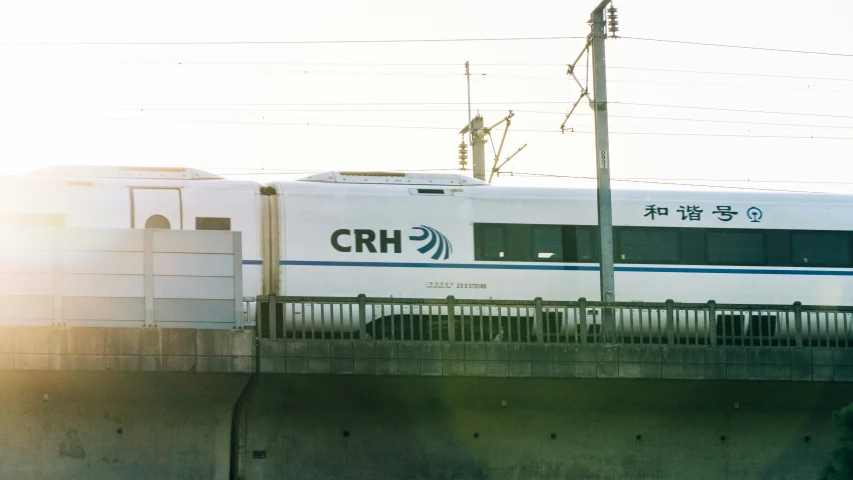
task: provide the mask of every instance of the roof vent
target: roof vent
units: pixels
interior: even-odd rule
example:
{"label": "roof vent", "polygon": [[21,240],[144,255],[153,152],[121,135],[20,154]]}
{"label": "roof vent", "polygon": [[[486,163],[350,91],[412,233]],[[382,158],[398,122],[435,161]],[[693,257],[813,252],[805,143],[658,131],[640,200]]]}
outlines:
{"label": "roof vent", "polygon": [[198,180],[221,179],[221,177],[205,171],[189,168],[159,167],[135,167],[80,165],[58,165],[37,170],[31,175],[58,177],[83,178],[122,178],[145,179],[192,180]]}
{"label": "roof vent", "polygon": [[486,182],[462,175],[454,174],[414,173],[394,172],[323,172],[300,179],[300,181],[331,183],[362,184],[415,185],[469,186],[488,186]]}

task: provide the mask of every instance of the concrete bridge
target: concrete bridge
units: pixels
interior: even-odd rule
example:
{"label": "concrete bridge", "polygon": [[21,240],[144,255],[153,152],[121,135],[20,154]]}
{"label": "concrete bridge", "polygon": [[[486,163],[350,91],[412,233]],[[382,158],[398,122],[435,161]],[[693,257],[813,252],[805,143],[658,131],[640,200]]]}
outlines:
{"label": "concrete bridge", "polygon": [[12,478],[222,478],[268,479],[279,478],[477,479],[602,478],[625,479],[815,478],[835,439],[828,420],[832,411],[853,399],[853,355],[846,348],[630,345],[531,345],[361,340],[258,339],[253,328],[227,330],[75,327],[3,327],[0,332],[0,431],[7,440],[0,456],[0,471]]}

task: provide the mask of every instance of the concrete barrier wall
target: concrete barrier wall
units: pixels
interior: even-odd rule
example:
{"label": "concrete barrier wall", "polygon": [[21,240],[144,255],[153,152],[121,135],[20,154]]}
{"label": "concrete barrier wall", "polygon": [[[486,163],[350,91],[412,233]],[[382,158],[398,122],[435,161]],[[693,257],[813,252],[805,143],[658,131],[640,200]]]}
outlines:
{"label": "concrete barrier wall", "polygon": [[26,479],[228,479],[232,408],[249,375],[195,374],[158,374],[103,372],[26,372],[0,371],[0,478]]}
{"label": "concrete barrier wall", "polygon": [[55,370],[72,372],[91,371],[233,373],[252,373],[255,369],[254,330],[226,330],[72,327],[0,327],[0,370],[34,371]]}
{"label": "concrete barrier wall", "polygon": [[263,375],[249,410],[246,479],[490,479],[513,480],[560,479],[797,479],[816,478],[835,439],[829,420],[832,410],[853,399],[853,386],[841,384],[661,381],[655,380],[537,380],[529,379],[277,376]]}
{"label": "concrete barrier wall", "polygon": [[0,232],[0,325],[27,326],[67,325],[74,326],[129,327],[147,326],[222,329],[243,326],[241,233],[226,231],[180,231],[158,230],[30,227],[1,227]]}
{"label": "concrete barrier wall", "polygon": [[[583,479],[815,479],[836,439],[828,421],[833,410],[853,399],[853,385],[828,383],[675,381],[645,380],[295,376],[264,374],[248,407],[244,479],[498,479],[502,480]],[[249,379],[249,374],[0,371],[0,478],[25,479],[61,478],[66,479],[229,479],[233,405]]]}
{"label": "concrete barrier wall", "polygon": [[518,345],[474,342],[466,343],[324,340],[280,340],[260,339],[261,371],[265,373],[399,376],[452,376],[475,377],[638,379],[845,382],[853,382],[853,348],[770,347],[725,347],[646,345],[560,345],[538,344]]}

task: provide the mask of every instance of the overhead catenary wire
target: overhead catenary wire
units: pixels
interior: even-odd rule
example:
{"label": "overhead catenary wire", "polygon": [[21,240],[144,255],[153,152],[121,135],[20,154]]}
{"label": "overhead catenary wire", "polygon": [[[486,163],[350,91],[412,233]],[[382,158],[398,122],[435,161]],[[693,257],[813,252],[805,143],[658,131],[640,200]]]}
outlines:
{"label": "overhead catenary wire", "polygon": [[198,41],[36,41],[0,42],[0,46],[212,46],[233,45],[237,46],[266,45],[315,45],[338,44],[379,44],[436,43],[526,41],[547,41],[581,39],[587,38],[582,36],[534,36],[522,37],[440,38],[392,39],[336,39],[314,40],[252,40]]}
{"label": "overhead catenary wire", "polygon": [[[751,187],[727,185],[716,185],[705,183],[691,183],[695,182],[739,182],[744,180],[689,179],[643,178],[611,178],[615,182],[677,186],[687,186],[705,188],[712,188],[785,193],[828,194],[832,192],[826,192],[806,190],[784,189],[777,189],[758,187]],[[255,176],[278,175],[301,175],[318,173],[322,170],[300,171],[268,169],[259,169],[254,171],[232,172],[228,173],[220,172],[220,176]],[[498,176],[512,176],[542,178],[561,178],[577,180],[595,180],[595,177],[590,176],[519,172],[503,172]],[[459,170],[452,168],[422,168],[413,168],[401,170],[382,170],[390,172],[450,172]],[[796,184],[829,183],[850,184],[850,182],[836,182],[764,181],[758,180],[757,182],[789,183]]]}
{"label": "overhead catenary wire", "polygon": [[[386,109],[382,108],[360,109],[308,109],[241,107],[154,107],[143,108],[123,107],[116,110],[135,111],[150,111],[154,112],[167,111],[192,112],[271,112],[294,113],[342,113],[346,112],[361,113],[453,113],[465,112],[465,109]],[[732,124],[750,126],[769,126],[835,129],[853,129],[853,126],[788,123],[719,119],[690,118],[637,115],[628,115],[610,114],[610,118],[618,118],[686,122]],[[563,111],[513,110],[518,113],[538,115],[566,115]],[[477,109],[481,112],[504,112],[504,109]],[[593,114],[584,112],[575,112],[574,115],[583,116],[593,116]]]}
{"label": "overhead catenary wire", "polygon": [[[621,177],[614,180],[640,182],[648,181],[661,182],[676,182],[680,184],[684,182],[723,183],[756,183],[818,185],[853,185],[853,181],[821,181],[795,180],[777,180],[717,178],[699,178],[695,177],[681,178],[647,177]],[[326,170],[300,170],[276,168],[246,167],[209,167],[202,167],[206,170],[217,172],[221,175],[252,175],[261,173],[266,174],[309,174],[322,172]],[[506,175],[529,176],[536,176],[590,180],[594,180],[596,177],[586,176],[568,175],[541,173],[515,172],[502,172]],[[381,169],[381,171],[396,172],[425,172],[458,171],[458,168],[409,168],[407,169]],[[239,172],[220,172],[224,170],[234,170]]]}
{"label": "overhead catenary wire", "polygon": [[[0,46],[203,46],[242,45],[246,46],[257,45],[316,45],[426,43],[490,42],[517,41],[552,41],[586,39],[586,36],[559,36],[483,37],[475,38],[456,37],[452,38],[345,39],[293,40],[224,40],[220,41],[202,40],[170,41],[10,41],[0,42]],[[698,46],[799,54],[841,57],[853,57],[853,53],[815,51],[744,45],[728,44],[682,40],[627,36],[620,36],[619,39],[651,42]]]}
{"label": "overhead catenary wire", "polygon": [[683,45],[739,49],[785,53],[843,57],[853,57],[853,53],[827,52],[790,49],[729,44],[725,44],[704,42],[666,39],[626,36],[619,36],[620,39],[644,41],[651,42],[677,44]]}
{"label": "overhead catenary wire", "polygon": [[[97,65],[110,65],[114,64],[129,65],[189,66],[309,66],[342,67],[458,67],[458,63],[401,63],[379,62],[271,62],[255,61],[250,62],[242,61],[101,61],[90,63]],[[687,74],[697,74],[727,76],[762,77],[782,79],[813,80],[847,82],[853,82],[853,78],[816,76],[805,76],[774,73],[739,72],[708,70],[673,69],[669,68],[608,65],[608,70],[621,70]],[[565,69],[566,63],[511,63],[477,62],[473,65],[480,67],[496,67],[519,68],[542,67]],[[577,66],[587,67],[585,63]]]}
{"label": "overhead catenary wire", "polygon": [[760,110],[740,109],[717,107],[710,107],[682,105],[662,104],[609,101],[608,104],[617,104],[635,106],[655,107],[679,109],[689,109],[713,111],[747,113],[782,115],[807,116],[834,118],[840,118],[853,119],[853,116],[849,115],[826,114],[797,112],[774,111]]}
{"label": "overhead catenary wire", "polygon": [[[771,192],[790,193],[823,194],[827,194],[831,192],[820,192],[805,190],[779,189],[773,189],[758,187],[747,187],[727,185],[719,185],[673,182],[662,180],[628,179],[626,178],[612,178],[611,180],[615,182],[621,182],[647,184],[654,184],[676,186],[685,186],[705,188],[733,189],[738,190],[767,191]],[[561,178],[583,180],[594,180],[597,178],[590,176],[564,175],[521,172],[508,172],[504,175],[529,177],[550,178]]]}
{"label": "overhead catenary wire", "polygon": [[[253,121],[203,120],[181,119],[124,118],[107,118],[107,120],[152,122],[165,122],[211,124],[224,124],[270,126],[317,127],[352,128],[404,129],[409,130],[459,130],[454,127],[402,125],[354,124],[339,124],[319,123],[311,121],[295,122]],[[649,132],[611,131],[610,134],[621,135],[674,136],[717,137],[768,139],[794,139],[817,140],[853,140],[853,137],[845,137],[810,135],[776,135],[708,133],[696,132]],[[536,133],[561,133],[559,129],[550,130],[534,129],[516,129],[514,131]],[[593,134],[593,131],[585,131],[575,130],[571,133],[580,134]]]}
{"label": "overhead catenary wire", "polygon": [[[429,102],[336,102],[292,103],[166,103],[124,104],[111,104],[112,107],[133,107],[139,109],[150,107],[168,107],[211,106],[227,107],[294,106],[399,106],[457,106],[466,105],[466,102],[447,102],[431,101]],[[853,119],[853,115],[826,114],[806,112],[795,112],[739,109],[720,107],[711,107],[688,105],[645,103],[614,101],[608,101],[608,104],[615,104],[633,106],[654,107],[680,109],[691,109],[713,111],[762,114],[806,116]],[[566,101],[480,101],[479,105],[501,105],[505,106],[520,105],[566,105]]]}

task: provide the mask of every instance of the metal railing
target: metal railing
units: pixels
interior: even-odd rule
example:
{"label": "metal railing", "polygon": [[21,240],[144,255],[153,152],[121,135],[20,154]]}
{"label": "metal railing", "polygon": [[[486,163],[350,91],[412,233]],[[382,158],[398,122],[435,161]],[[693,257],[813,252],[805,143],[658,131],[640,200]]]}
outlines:
{"label": "metal railing", "polygon": [[288,297],[262,296],[257,299],[257,321],[261,338],[280,339],[463,342],[504,342],[526,344],[650,344],[718,346],[847,347],[853,343],[853,307],[836,306],[780,305],[752,305],[700,303],[593,302],[582,298],[576,301],[512,300],[472,300],[450,297],[438,299],[371,298],[361,295],[357,297]]}

